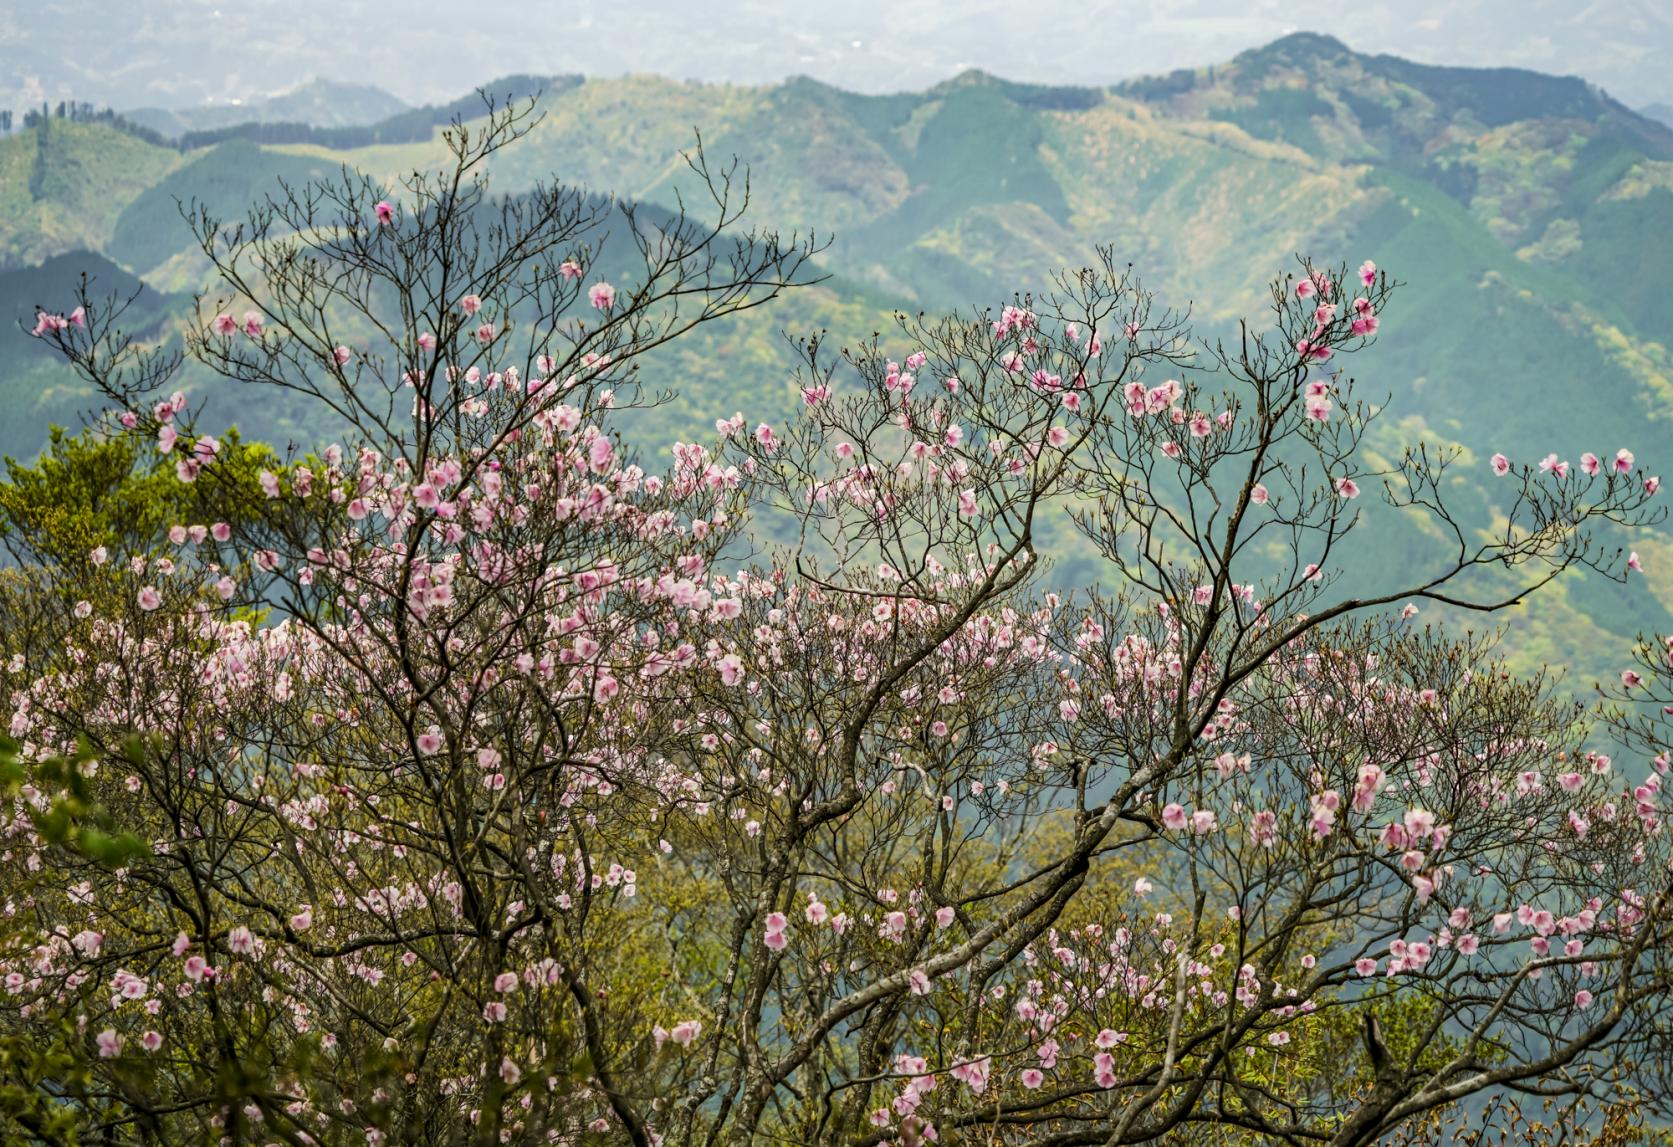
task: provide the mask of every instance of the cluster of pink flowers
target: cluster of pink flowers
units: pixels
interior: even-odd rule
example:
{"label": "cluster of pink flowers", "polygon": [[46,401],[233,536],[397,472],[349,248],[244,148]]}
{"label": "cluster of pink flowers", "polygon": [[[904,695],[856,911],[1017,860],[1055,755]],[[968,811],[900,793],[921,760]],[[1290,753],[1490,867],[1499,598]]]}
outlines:
{"label": "cluster of pink flowers", "polygon": [[44,311],[37,312],[36,321],[31,333],[35,338],[66,330],[71,327],[87,328],[85,307],[77,306],[67,315],[48,313]]}
{"label": "cluster of pink flowers", "polygon": [[[1330,573],[1298,550],[1290,578],[1155,561],[1165,591],[1118,602],[1028,591],[1036,560],[1023,523],[1050,498],[1080,496],[1076,460],[1099,449],[1200,482],[1269,417],[1309,444],[1357,417],[1338,380],[1306,377],[1350,339],[1376,334],[1379,271],[1365,262],[1360,296],[1318,270],[1280,292],[1299,327],[1276,414],[1126,370],[1147,334],[1137,314],[1102,317],[1125,343],[1013,304],[978,330],[999,369],[935,369],[926,348],[861,364],[874,421],[857,425],[824,377],[803,387],[796,422],[720,419],[714,443],[677,442],[654,469],[619,435],[602,352],[505,365],[493,291],[464,294],[414,340],[428,361],[404,364],[424,451],[335,445],[256,473],[251,521],[178,522],[146,553],[88,555],[119,592],[82,601],[49,661],[10,667],[11,729],[29,757],[152,731],[168,749],[148,765],[106,758],[95,783],[133,808],[188,793],[192,816],[151,818],[147,880],[225,837],[238,870],[207,913],[173,912],[144,880],[58,878],[47,845],[17,819],[6,830],[21,867],[49,871],[38,944],[0,956],[5,993],[27,1015],[86,1008],[89,1050],[106,1061],[195,1045],[213,1003],[258,999],[273,1019],[266,1037],[329,1058],[374,1029],[394,1056],[417,1000],[452,1008],[444,1077],[424,1081],[472,1121],[500,1091],[520,1104],[571,1021],[599,1078],[574,1089],[572,1130],[618,1126],[607,1051],[693,1093],[743,1042],[763,1065],[887,998],[905,1021],[859,1112],[881,1134],[931,1142],[978,1106],[1063,1093],[1112,1104],[1186,1033],[1281,1058],[1317,1030],[1322,1003],[1373,999],[1416,976],[1509,984],[1519,1008],[1551,985],[1576,1013],[1621,997],[1613,976],[1659,908],[1629,871],[1662,862],[1665,755],[1635,784],[1598,751],[1577,755],[1496,672],[1463,673],[1390,616],[1388,636],[1309,624],[1302,602]],[[839,575],[821,575],[807,553],[751,570],[723,566],[754,505],[775,497],[846,561]],[[120,417],[193,483],[227,463],[221,441],[195,432],[180,394]],[[1063,872],[1133,896],[1072,899],[1031,932],[1005,914]],[[1579,472],[1654,495],[1627,449],[1607,463],[1583,454]],[[1310,492],[1333,525],[1361,486],[1338,464]],[[1259,472],[1222,505],[1267,521],[1281,510]],[[1023,830],[1063,812],[1077,869]],[[218,339],[275,340],[255,311],[211,321]],[[637,304],[601,281],[586,291],[603,324]],[[642,976],[643,952],[671,937],[666,983]],[[1560,491],[1574,484],[1556,456],[1524,476]],[[956,1038],[914,1045],[935,1016],[957,1014]],[[322,1088],[295,1101],[309,1115],[343,1098]],[[678,975],[721,952],[722,975]],[[290,613],[253,621],[251,608],[283,599]],[[1001,935],[1015,957],[985,968]],[[1139,502],[1129,482],[1095,492]]]}

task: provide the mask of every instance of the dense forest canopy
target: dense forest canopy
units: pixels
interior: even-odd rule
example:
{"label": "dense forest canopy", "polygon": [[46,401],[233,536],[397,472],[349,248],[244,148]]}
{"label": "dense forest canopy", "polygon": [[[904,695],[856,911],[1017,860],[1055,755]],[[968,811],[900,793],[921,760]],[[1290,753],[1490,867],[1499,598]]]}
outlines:
{"label": "dense forest canopy", "polygon": [[[1261,314],[1208,341],[1108,251],[1045,291],[972,315],[910,317],[841,350],[813,334],[793,342],[792,412],[737,412],[655,454],[636,444],[666,403],[643,366],[779,298],[820,290],[821,237],[745,228],[745,173],[691,150],[681,212],[656,212],[555,183],[500,197],[485,178],[540,128],[531,102],[446,131],[448,166],[386,184],[346,167],[265,198],[239,220],[199,202],[185,217],[214,286],[194,298],[182,345],[129,334],[124,301],[80,280],[29,332],[104,411],[0,486],[0,520],[16,563],[0,575],[0,655],[11,707],[1,972],[16,1009],[0,1021],[0,1118],[17,1141],[132,1143],[1367,1143],[1584,1126],[1608,1143],[1640,1136],[1667,1096],[1673,883],[1660,791],[1669,763],[1673,638],[1622,643],[1606,699],[1592,708],[1501,662],[1489,637],[1432,625],[1426,610],[1485,617],[1552,594],[1573,569],[1647,595],[1635,539],[1661,519],[1652,440],[1540,457],[1439,442],[1387,458],[1371,445],[1384,411],[1345,370],[1416,292],[1369,259],[1275,270]],[[334,442],[278,449],[215,430],[177,381],[189,362],[240,393],[278,392],[329,413]],[[1384,586],[1342,575],[1338,560],[1387,528],[1415,530],[1427,551]],[[1096,557],[1098,581],[1067,592],[1045,580],[1047,529],[1073,530]],[[1495,491],[1496,523],[1466,528],[1454,506],[1457,472]]]}

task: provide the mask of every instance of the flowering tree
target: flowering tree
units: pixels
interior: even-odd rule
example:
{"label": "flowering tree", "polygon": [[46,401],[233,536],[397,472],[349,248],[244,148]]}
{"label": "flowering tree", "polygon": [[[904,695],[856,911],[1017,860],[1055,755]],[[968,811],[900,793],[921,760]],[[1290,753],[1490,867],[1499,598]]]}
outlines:
{"label": "flowering tree", "polygon": [[[496,204],[479,175],[525,123],[516,109],[451,135],[455,166],[392,195],[358,179],[287,192],[237,227],[193,216],[227,297],[207,299],[189,351],[231,381],[303,394],[339,416],[343,442],[248,474],[167,390],[168,369],[120,338],[92,301],[39,327],[115,405],[112,432],[153,441],[200,516],[86,558],[123,588],[55,614],[6,667],[18,747],[4,876],[12,927],[1,970],[16,1013],[6,1054],[7,1112],[24,1137],[126,1142],[1115,1144],[1186,1138],[1365,1144],[1489,1091],[1583,1098],[1665,1057],[1671,892],[1658,786],[1586,747],[1582,710],[1499,670],[1486,643],[1419,626],[1423,603],[1491,613],[1578,564],[1623,575],[1601,532],[1651,518],[1656,484],[1632,459],[1482,467],[1502,516],[1491,536],[1468,532],[1446,506],[1443,474],[1465,458],[1418,451],[1378,472],[1358,448],[1374,414],[1334,362],[1372,339],[1394,287],[1376,268],[1313,268],[1274,283],[1271,327],[1207,349],[1109,260],[984,319],[901,320],[899,363],[880,342],[843,353],[803,343],[801,416],[782,426],[733,417],[656,465],[633,450],[636,362],[670,338],[795,284],[811,245],[729,233],[740,198],[698,159],[720,226],[628,218],[643,277],[613,288],[587,240],[610,210],[559,188]],[[1357,594],[1330,571],[1367,522],[1409,513],[1448,539],[1407,585]],[[1066,513],[1107,559],[1108,589],[1047,593],[1036,539]],[[796,523],[798,542],[739,570],[754,513]],[[80,816],[128,846],[47,830]],[[61,594],[70,566],[44,560],[40,577]]]}

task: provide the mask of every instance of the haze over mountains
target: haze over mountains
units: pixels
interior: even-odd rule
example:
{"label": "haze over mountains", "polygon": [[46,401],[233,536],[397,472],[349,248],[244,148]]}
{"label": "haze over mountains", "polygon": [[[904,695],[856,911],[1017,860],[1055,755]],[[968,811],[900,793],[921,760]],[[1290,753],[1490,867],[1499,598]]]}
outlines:
{"label": "haze over mountains", "polygon": [[125,111],[124,118],[174,139],[188,132],[223,128],[243,123],[297,122],[319,127],[336,127],[372,124],[407,110],[405,102],[374,86],[316,79],[274,96],[239,102],[224,101],[195,107],[148,107]]}
{"label": "haze over mountains", "polygon": [[849,0],[841,4],[787,4],[770,0],[647,0],[615,5],[485,0],[462,6],[438,0],[408,0],[397,7],[371,0],[40,0],[27,6],[8,0],[12,17],[0,34],[0,108],[76,98],[121,108],[190,108],[286,92],[310,76],[375,85],[412,104],[439,102],[493,75],[583,71],[592,76],[646,73],[723,82],[772,83],[800,74],[862,92],[917,91],[972,67],[1019,81],[1096,85],[1214,63],[1298,30],[1329,31],[1357,49],[1439,64],[1527,68],[1588,78],[1633,106],[1673,101],[1673,7],[1659,0],[1368,0],[1335,9],[1306,8],[1284,0],[959,0]]}
{"label": "haze over mountains", "polygon": [[[701,84],[651,76],[545,79],[542,124],[495,165],[496,191],[515,192],[549,176],[650,204],[672,203],[695,126],[713,155],[737,154],[752,168],[754,224],[835,233],[824,265],[834,278],[764,311],[705,331],[646,381],[681,392],[657,417],[666,435],[693,433],[736,409],[778,418],[796,403],[781,333],[827,328],[843,343],[890,329],[890,311],[995,305],[1110,246],[1170,303],[1189,307],[1208,335],[1262,310],[1264,284],[1303,251],[1328,262],[1372,258],[1410,285],[1387,316],[1379,345],[1350,363],[1368,399],[1391,402],[1374,444],[1386,459],[1420,439],[1470,445],[1453,483],[1475,529],[1494,521],[1493,489],[1481,485],[1484,451],[1531,460],[1632,447],[1650,462],[1673,417],[1673,294],[1663,289],[1673,257],[1673,130],[1581,80],[1529,72],[1432,67],[1354,52],[1332,37],[1300,33],[1197,69],[1104,87],[1019,84],[972,70],[923,90],[870,95],[804,78],[766,85]],[[178,328],[205,273],[175,206],[195,198],[231,216],[284,180],[331,175],[345,162],[383,180],[436,160],[435,121],[473,103],[403,110],[372,124],[365,91],[316,85],[287,108],[338,134],[276,144],[272,125],[196,149],[162,146],[113,125],[57,120],[0,140],[0,301],[9,320],[63,294],[84,268],[110,286],[149,285],[139,318],[161,338]],[[1572,579],[1511,621],[1518,659],[1597,668],[1638,629],[1673,629],[1673,577],[1626,587]],[[0,451],[27,455],[39,446],[47,420],[70,421],[88,399],[12,325],[0,337],[0,394],[14,415],[0,430]],[[250,435],[314,443],[333,432],[277,405],[255,405],[189,377],[226,421],[235,414]],[[1356,557],[1367,574],[1405,567],[1428,541],[1396,529]],[[1673,543],[1658,537],[1636,543],[1647,569],[1673,570]],[[1066,544],[1057,556],[1067,584],[1092,578],[1090,558]],[[524,76],[489,88],[525,91],[537,82]]]}

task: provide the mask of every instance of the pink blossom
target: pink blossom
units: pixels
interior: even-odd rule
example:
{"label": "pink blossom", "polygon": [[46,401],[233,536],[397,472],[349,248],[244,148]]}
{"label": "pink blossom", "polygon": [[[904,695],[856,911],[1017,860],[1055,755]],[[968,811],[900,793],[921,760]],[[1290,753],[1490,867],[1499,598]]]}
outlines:
{"label": "pink blossom", "polygon": [[37,314],[37,321],[31,333],[36,337],[41,337],[46,334],[64,330],[69,325],[67,320],[61,315],[52,315],[40,310]]}
{"label": "pink blossom", "polygon": [[991,1061],[989,1057],[983,1056],[978,1059],[961,1063],[952,1068],[949,1073],[951,1077],[965,1083],[974,1094],[982,1094],[987,1084]]}
{"label": "pink blossom", "polygon": [[1494,474],[1498,476],[1503,476],[1510,472],[1511,465],[1507,457],[1501,453],[1495,453],[1491,459],[1491,467]]}
{"label": "pink blossom", "polygon": [[594,284],[589,290],[589,301],[594,308],[601,311],[608,311],[613,307],[616,295],[615,288],[605,281]]}
{"label": "pink blossom", "polygon": [[123,1043],[122,1037],[112,1029],[107,1028],[98,1033],[96,1037],[96,1043],[99,1057],[105,1059],[115,1058],[121,1054]]}
{"label": "pink blossom", "polygon": [[380,224],[387,225],[392,224],[394,212],[392,205],[387,201],[379,201],[374,207],[374,213]]}

